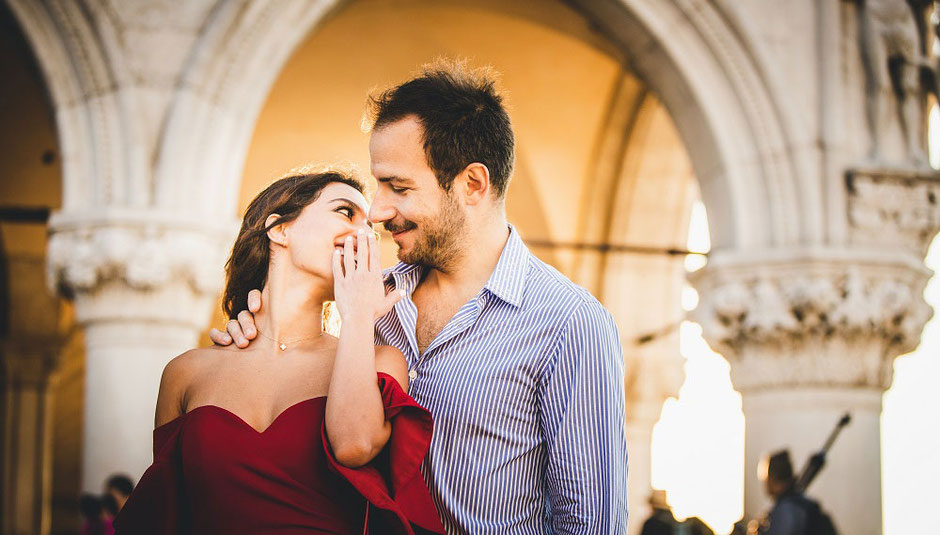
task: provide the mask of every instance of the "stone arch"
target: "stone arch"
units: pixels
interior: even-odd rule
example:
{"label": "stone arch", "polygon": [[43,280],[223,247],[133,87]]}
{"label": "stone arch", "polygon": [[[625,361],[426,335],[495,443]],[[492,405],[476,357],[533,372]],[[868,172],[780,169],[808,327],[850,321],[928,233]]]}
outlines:
{"label": "stone arch", "polygon": [[[159,208],[203,220],[232,217],[243,158],[254,123],[270,87],[289,56],[302,39],[340,3],[335,1],[268,0],[247,5],[227,2],[193,8],[205,10],[205,23],[180,61],[183,67],[152,144],[134,129],[133,118],[145,97],[139,92],[110,90],[136,73],[121,58],[121,32],[108,9],[98,6],[93,14],[75,5],[10,1],[36,50],[54,100],[66,164],[64,211],[95,198],[106,205],[122,197],[127,205]],[[574,2],[575,8],[585,13],[603,35],[623,51],[633,69],[644,79],[670,112],[687,147],[709,211],[715,249],[751,248],[816,241],[823,226],[819,196],[810,186],[809,158],[793,158],[787,147],[797,144],[792,132],[805,131],[784,113],[783,84],[762,59],[759,44],[750,40],[730,10],[717,1],[660,2],[649,0],[611,0],[603,2]],[[123,150],[109,149],[91,139],[122,144],[128,139],[142,141]]]}

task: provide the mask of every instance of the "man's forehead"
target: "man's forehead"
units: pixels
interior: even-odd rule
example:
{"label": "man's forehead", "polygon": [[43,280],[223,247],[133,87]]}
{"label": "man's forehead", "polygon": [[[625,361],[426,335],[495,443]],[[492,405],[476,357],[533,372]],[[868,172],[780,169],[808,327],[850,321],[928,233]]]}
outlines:
{"label": "man's forehead", "polygon": [[410,119],[406,118],[382,127],[373,131],[370,140],[370,169],[375,179],[405,178],[425,170],[428,167],[423,145],[422,128],[416,119]]}

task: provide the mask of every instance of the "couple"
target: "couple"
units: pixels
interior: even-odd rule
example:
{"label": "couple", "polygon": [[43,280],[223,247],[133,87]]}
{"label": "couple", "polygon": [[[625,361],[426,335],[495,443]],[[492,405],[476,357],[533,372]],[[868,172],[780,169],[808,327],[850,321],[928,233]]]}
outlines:
{"label": "couple", "polygon": [[[212,332],[216,347],[190,351],[170,361],[162,375],[154,433],[154,459],[115,525],[118,533],[388,533],[625,534],[627,465],[622,348],[613,319],[595,298],[531,254],[505,216],[505,197],[514,159],[514,134],[501,98],[488,74],[452,64],[429,67],[420,75],[371,99],[371,171],[379,185],[370,207],[353,177],[334,172],[288,177],[269,186],[250,204],[228,263],[223,307],[232,319],[226,333]],[[401,263],[382,274],[372,223],[382,223],[398,245]],[[334,299],[343,320],[338,339],[321,332],[321,304]]]}

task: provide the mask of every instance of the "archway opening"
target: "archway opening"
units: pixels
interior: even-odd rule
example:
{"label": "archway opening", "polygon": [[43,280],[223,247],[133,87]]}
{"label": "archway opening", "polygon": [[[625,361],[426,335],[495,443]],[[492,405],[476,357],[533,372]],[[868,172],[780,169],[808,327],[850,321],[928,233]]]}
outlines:
{"label": "archway opening", "polygon": [[[366,96],[375,89],[395,84],[438,56],[467,58],[472,65],[492,65],[501,75],[500,84],[506,94],[517,137],[517,163],[507,202],[508,216],[535,254],[596,294],[614,314],[620,328],[628,371],[628,414],[631,445],[631,531],[637,531],[645,517],[650,484],[649,442],[653,424],[659,419],[664,399],[675,394],[683,378],[679,323],[683,320],[682,299],[690,219],[701,194],[682,137],[657,93],[628,67],[625,53],[600,33],[589,17],[563,2],[479,2],[410,0],[406,2],[357,1],[341,6],[300,44],[276,80],[258,118],[245,163],[239,206],[242,210],[258,190],[285,171],[308,164],[341,164],[368,174],[368,137],[360,127]],[[665,479],[677,492],[673,505],[684,515],[701,515],[721,532],[739,517],[743,482],[726,496],[683,490],[677,479]],[[695,501],[701,496],[727,503],[727,512],[711,514]],[[393,241],[384,239],[383,264],[396,262]],[[692,473],[685,475],[704,492],[702,476]],[[739,408],[729,416],[734,422],[741,419]],[[726,448],[735,467],[734,448]],[[726,376],[722,388],[731,389]],[[709,467],[723,466],[713,459]]]}

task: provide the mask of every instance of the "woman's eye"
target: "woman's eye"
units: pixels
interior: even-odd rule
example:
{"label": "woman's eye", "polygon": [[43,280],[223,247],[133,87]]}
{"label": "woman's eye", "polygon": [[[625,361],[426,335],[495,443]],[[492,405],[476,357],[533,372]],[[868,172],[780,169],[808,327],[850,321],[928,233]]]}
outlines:
{"label": "woman's eye", "polygon": [[354,213],[354,212],[351,208],[347,207],[341,207],[337,209],[337,211],[345,214],[347,218],[352,219],[353,219]]}

